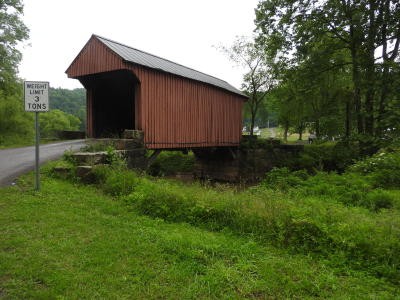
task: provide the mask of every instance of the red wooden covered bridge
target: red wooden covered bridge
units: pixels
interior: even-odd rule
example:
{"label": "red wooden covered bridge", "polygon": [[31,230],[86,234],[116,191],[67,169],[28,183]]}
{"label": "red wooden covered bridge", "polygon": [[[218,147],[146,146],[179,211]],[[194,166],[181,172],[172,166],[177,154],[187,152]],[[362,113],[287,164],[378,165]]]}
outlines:
{"label": "red wooden covered bridge", "polygon": [[108,137],[119,133],[125,129],[132,129],[144,131],[144,141],[147,148],[154,149],[164,149],[237,146],[241,140],[242,117],[243,102],[248,98],[241,92],[226,82],[219,79],[156,56],[96,35],[92,36],[66,71],[68,77],[78,79],[87,90],[87,137]]}

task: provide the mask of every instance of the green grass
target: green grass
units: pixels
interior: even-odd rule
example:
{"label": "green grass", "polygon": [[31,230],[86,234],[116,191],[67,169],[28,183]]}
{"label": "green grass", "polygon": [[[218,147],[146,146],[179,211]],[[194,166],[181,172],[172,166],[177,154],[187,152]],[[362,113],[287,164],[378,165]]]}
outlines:
{"label": "green grass", "polygon": [[[122,299],[244,299],[326,298],[343,299],[395,299],[399,294],[399,287],[385,279],[372,276],[362,270],[339,267],[326,258],[316,258],[306,254],[295,254],[284,248],[272,246],[269,242],[261,242],[250,235],[239,235],[227,227],[215,232],[184,223],[169,223],[160,219],[139,215],[123,202],[103,194],[95,187],[76,185],[63,181],[50,178],[44,173],[41,192],[32,192],[32,175],[25,177],[18,186],[0,189],[0,224],[2,231],[0,238],[0,299],[76,299],[99,298]],[[212,196],[223,192],[207,189],[204,193]],[[225,191],[228,198],[234,192]],[[199,193],[200,187],[192,187]]]}
{"label": "green grass", "polygon": [[[34,137],[32,138],[25,139],[21,138],[17,138],[5,140],[3,143],[0,143],[0,149],[6,149],[13,148],[26,147],[30,146],[35,145],[35,139]],[[40,144],[47,144],[66,141],[65,140],[53,138],[41,138],[40,140]]]}
{"label": "green grass", "polygon": [[[295,143],[299,141],[299,134],[297,133],[288,133],[287,140],[288,143]],[[283,128],[279,127],[276,127],[271,129],[275,131],[276,136],[274,137],[283,141],[284,137],[284,132]],[[264,138],[270,138],[271,136],[271,130],[267,128],[263,128],[262,130],[261,128],[261,137]],[[308,140],[309,134],[310,133],[306,132],[302,135],[302,140],[303,142],[307,142]]]}

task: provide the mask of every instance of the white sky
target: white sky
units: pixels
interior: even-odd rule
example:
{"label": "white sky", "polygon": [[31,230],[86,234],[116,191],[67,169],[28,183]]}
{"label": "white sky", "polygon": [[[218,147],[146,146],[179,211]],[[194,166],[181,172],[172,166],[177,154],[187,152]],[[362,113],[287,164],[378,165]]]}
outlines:
{"label": "white sky", "polygon": [[26,80],[37,81],[49,81],[52,87],[75,88],[81,86],[78,80],[67,78],[65,71],[93,33],[162,57],[217,77],[226,81],[240,89],[243,71],[227,59],[225,55],[213,47],[220,45],[230,46],[237,35],[251,35],[254,28],[254,13],[258,0],[97,0],[25,0],[24,22],[30,29],[30,40],[22,47],[23,59],[19,69],[21,77]]}

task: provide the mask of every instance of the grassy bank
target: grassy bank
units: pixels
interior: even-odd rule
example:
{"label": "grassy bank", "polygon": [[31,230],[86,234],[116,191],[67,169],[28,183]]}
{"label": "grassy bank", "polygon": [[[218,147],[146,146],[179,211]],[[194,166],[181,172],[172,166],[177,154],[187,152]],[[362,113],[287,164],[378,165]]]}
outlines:
{"label": "grassy bank", "polygon": [[[35,139],[30,138],[28,139],[18,139],[8,140],[2,143],[0,143],[0,150],[3,149],[17,148],[22,147],[26,147],[35,145]],[[66,141],[67,140],[52,138],[42,138],[41,137],[40,142],[41,145]]]}
{"label": "grassy bank", "polygon": [[[65,298],[69,299],[100,298],[216,298],[220,299],[251,298],[276,298],[395,299],[399,294],[396,262],[393,257],[398,251],[399,210],[395,207],[375,212],[363,207],[348,207],[339,202],[327,202],[316,197],[296,197],[261,187],[238,193],[224,186],[214,188],[197,185],[185,185],[168,181],[143,178],[125,170],[103,167],[96,171],[100,185],[86,186],[52,178],[49,167],[44,169],[42,189],[39,193],[32,191],[31,176],[27,176],[15,187],[0,189],[0,224],[2,231],[0,238],[0,297],[8,299],[19,298]],[[399,192],[392,191],[395,198]]]}

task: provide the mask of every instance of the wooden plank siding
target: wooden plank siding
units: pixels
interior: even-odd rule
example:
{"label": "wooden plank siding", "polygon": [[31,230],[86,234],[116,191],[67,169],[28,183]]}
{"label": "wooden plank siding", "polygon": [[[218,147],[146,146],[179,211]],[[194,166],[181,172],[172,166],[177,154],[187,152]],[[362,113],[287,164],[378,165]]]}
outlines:
{"label": "wooden plank siding", "polygon": [[[89,75],[119,70],[130,70],[137,79],[135,94],[135,129],[144,131],[144,138],[147,149],[162,149],[229,146],[237,146],[241,140],[242,117],[242,109],[245,98],[232,92],[201,82],[127,62],[117,55],[98,40],[92,37],[73,62],[66,72],[69,77],[82,80]],[[96,122],[91,113],[94,99],[92,94],[88,89],[87,96],[87,134],[93,137],[93,122]]]}

